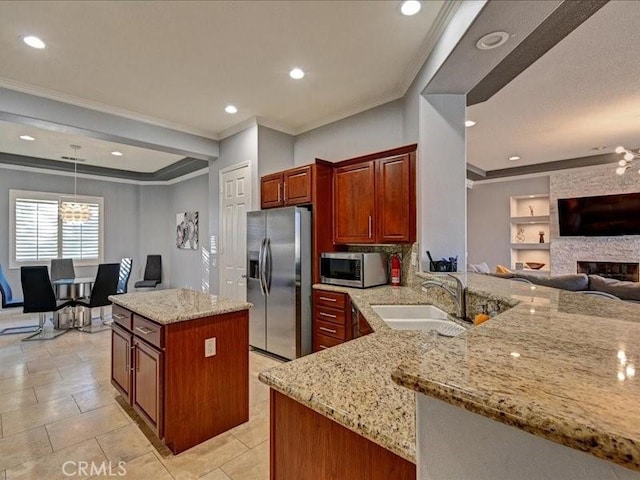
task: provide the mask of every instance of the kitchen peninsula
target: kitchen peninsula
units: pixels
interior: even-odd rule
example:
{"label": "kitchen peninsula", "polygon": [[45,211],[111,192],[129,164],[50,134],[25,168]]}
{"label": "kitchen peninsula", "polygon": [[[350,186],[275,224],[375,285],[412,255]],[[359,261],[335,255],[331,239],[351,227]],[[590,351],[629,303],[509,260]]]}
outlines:
{"label": "kitchen peninsula", "polygon": [[249,413],[248,370],[248,310],[252,305],[188,289],[171,289],[110,296],[113,306],[111,383],[172,452],[176,454],[247,421]]}
{"label": "kitchen peninsula", "polygon": [[[301,434],[294,439],[299,456],[295,465],[283,460],[280,430],[295,423],[289,420],[279,423],[278,418],[289,411],[304,418],[317,413],[316,425],[329,421],[417,466],[413,476],[405,471],[386,472],[386,478],[422,478],[491,478],[478,476],[478,456],[468,455],[474,445],[452,442],[423,436],[429,421],[428,410],[419,407],[423,400],[437,401],[454,411],[447,418],[465,413],[547,444],[547,449],[574,454],[600,478],[640,479],[640,418],[636,407],[640,392],[634,370],[640,351],[632,339],[640,337],[640,305],[591,297],[575,293],[476,274],[463,274],[473,310],[483,304],[512,306],[489,321],[455,338],[443,338],[429,332],[390,330],[370,306],[374,304],[435,304],[451,312],[452,305],[445,306],[438,288],[422,292],[420,287],[381,287],[362,290],[338,287],[316,286],[346,293],[373,329],[374,333],[261,373],[260,379],[272,388],[271,468],[273,480],[322,464],[323,458],[334,469],[352,462],[354,451],[345,448],[341,457],[329,461],[319,453],[331,440],[318,435],[307,438]],[[495,463],[494,478],[543,478],[534,472],[543,461],[532,455],[527,470],[515,470],[523,463]],[[444,450],[448,450],[447,464],[463,469],[433,477],[425,476],[425,465]],[[494,444],[489,438],[468,437],[485,446],[484,464],[492,464],[493,454],[509,453],[515,445]],[[432,426],[443,436],[455,425],[438,425]],[[580,478],[574,477],[548,475],[544,478]],[[416,419],[416,391],[420,392]],[[587,479],[584,469],[575,474]],[[304,478],[324,478],[321,473]],[[362,478],[338,475],[331,478]]]}

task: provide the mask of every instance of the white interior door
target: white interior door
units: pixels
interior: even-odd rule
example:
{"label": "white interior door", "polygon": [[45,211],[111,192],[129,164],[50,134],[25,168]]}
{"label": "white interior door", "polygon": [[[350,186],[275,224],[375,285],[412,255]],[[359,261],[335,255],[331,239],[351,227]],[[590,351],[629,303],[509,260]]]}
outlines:
{"label": "white interior door", "polygon": [[239,301],[246,301],[246,213],[251,207],[251,194],[250,165],[246,163],[221,170],[220,175],[220,258],[219,262],[220,280],[220,295]]}

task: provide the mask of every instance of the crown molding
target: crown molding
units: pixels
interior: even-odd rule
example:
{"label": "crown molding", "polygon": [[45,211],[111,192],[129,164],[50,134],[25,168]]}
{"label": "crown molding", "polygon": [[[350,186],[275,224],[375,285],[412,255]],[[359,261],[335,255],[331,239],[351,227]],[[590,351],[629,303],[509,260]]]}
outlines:
{"label": "crown molding", "polygon": [[72,105],[122,117],[132,120],[150,124],[206,138],[212,140],[219,140],[218,135],[212,132],[189,127],[136,112],[71,95],[56,91],[35,86],[9,79],[4,77],[0,77],[0,87],[28,94],[53,100]]}
{"label": "crown molding", "polygon": [[257,117],[254,116],[247,119],[224,130],[218,133],[218,140],[221,141],[242,131],[253,126],[258,126]]}

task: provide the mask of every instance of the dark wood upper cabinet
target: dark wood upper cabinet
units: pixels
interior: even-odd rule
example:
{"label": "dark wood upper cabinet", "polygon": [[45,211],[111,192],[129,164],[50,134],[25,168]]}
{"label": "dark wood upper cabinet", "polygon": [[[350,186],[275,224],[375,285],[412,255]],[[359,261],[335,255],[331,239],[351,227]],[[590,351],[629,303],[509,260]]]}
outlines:
{"label": "dark wood upper cabinet", "polygon": [[280,207],[284,206],[284,196],[283,179],[284,177],[282,172],[264,176],[261,179],[261,209]]}
{"label": "dark wood upper cabinet", "polygon": [[410,242],[415,238],[415,195],[412,191],[412,187],[415,188],[415,177],[412,182],[411,169],[411,157],[407,154],[395,157],[377,160],[376,196],[377,200],[377,243]]}
{"label": "dark wood upper cabinet", "polygon": [[373,244],[410,243],[416,241],[416,177],[415,156],[416,144],[340,162],[336,165],[334,177],[334,244]]}
{"label": "dark wood upper cabinet", "polygon": [[312,170],[311,165],[301,167],[284,171],[283,176],[284,202],[285,206],[289,206],[303,204],[307,204],[312,202]]}
{"label": "dark wood upper cabinet", "polygon": [[336,168],[334,174],[334,243],[375,243],[375,209],[375,165],[374,161],[370,161]]}

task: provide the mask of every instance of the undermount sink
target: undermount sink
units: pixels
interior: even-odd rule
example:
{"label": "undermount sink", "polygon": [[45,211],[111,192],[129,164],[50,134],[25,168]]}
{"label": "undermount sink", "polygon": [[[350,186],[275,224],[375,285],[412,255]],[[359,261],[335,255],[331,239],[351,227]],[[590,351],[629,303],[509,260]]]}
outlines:
{"label": "undermount sink", "polygon": [[391,329],[398,330],[430,330],[435,331],[442,335],[449,336],[455,336],[465,331],[465,328],[448,319],[447,313],[440,309],[432,305],[372,305],[372,308]]}

